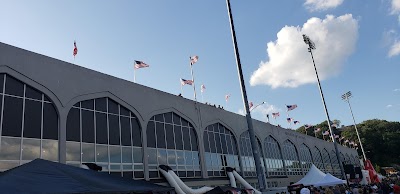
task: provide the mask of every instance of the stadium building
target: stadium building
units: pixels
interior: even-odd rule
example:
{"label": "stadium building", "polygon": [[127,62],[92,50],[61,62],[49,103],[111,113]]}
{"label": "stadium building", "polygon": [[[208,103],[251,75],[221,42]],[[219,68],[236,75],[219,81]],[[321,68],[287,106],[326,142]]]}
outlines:
{"label": "stadium building", "polygon": [[[103,167],[103,171],[119,176],[137,179],[143,179],[161,183],[166,182],[158,170],[158,164],[168,164],[190,186],[209,185],[209,186],[230,184],[223,169],[228,166],[233,167],[251,184],[257,184],[254,161],[247,128],[246,118],[240,115],[121,79],[5,44],[0,42],[0,171],[4,171],[28,162],[36,158],[40,158],[78,166],[82,163],[93,162]],[[291,182],[295,182],[305,175],[312,163],[325,172],[340,176],[340,170],[333,144],[319,139],[256,120],[253,120],[259,148],[262,152],[262,164],[266,172],[268,187],[286,186]],[[340,155],[345,163],[360,165],[356,150],[339,146]]]}

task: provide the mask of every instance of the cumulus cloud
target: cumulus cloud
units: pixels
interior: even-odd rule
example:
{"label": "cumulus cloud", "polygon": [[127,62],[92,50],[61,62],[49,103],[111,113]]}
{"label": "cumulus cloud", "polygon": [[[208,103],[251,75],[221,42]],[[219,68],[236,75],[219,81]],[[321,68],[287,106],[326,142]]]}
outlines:
{"label": "cumulus cloud", "polygon": [[400,90],[400,89],[395,89],[392,91],[397,92],[399,92]]}
{"label": "cumulus cloud", "polygon": [[277,34],[277,40],[267,43],[267,53],[269,61],[261,62],[258,69],[254,71],[250,79],[251,86],[260,85],[268,85],[273,88],[284,87],[297,87],[301,85],[316,82],[315,74],[310,55],[307,51],[307,46],[303,41],[302,34],[307,34],[315,43],[317,49],[313,51],[314,57],[317,67],[320,79],[324,80],[328,78],[339,74],[341,70],[344,61],[354,50],[358,35],[358,22],[351,14],[348,14],[337,17],[328,14],[325,19],[315,18],[310,18],[302,27],[288,26],[283,27]]}
{"label": "cumulus cloud", "polygon": [[386,106],[386,108],[390,108],[394,106],[390,104]]}
{"label": "cumulus cloud", "polygon": [[391,0],[391,14],[399,14],[400,12],[400,0]]}
{"label": "cumulus cloud", "polygon": [[[250,112],[253,114],[260,114],[264,116],[262,117],[266,117],[267,114],[271,114],[272,112],[279,112],[280,109],[275,106],[268,103],[266,103],[264,104],[259,106]],[[244,116],[246,114],[244,110],[242,109],[240,109],[236,112],[239,114]],[[273,115],[269,115],[271,116]]]}
{"label": "cumulus cloud", "polygon": [[392,57],[400,54],[400,43],[399,41],[395,41],[391,47],[388,53],[388,57]]}
{"label": "cumulus cloud", "polygon": [[343,3],[344,0],[306,0],[306,3],[305,1],[304,5],[309,11],[323,11],[331,8],[335,8]]}

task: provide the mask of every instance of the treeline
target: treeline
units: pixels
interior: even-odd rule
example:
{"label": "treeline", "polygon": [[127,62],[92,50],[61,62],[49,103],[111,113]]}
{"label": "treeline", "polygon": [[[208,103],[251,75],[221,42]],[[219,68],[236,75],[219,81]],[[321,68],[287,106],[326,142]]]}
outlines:
{"label": "treeline", "polygon": [[[373,119],[364,121],[356,125],[364,148],[364,150],[367,158],[371,160],[374,165],[378,168],[388,166],[400,167],[400,122],[391,122],[384,120]],[[335,134],[338,135],[337,141],[348,147],[354,147],[358,150],[359,156],[363,157],[361,149],[356,133],[354,125],[348,126],[340,126],[340,121],[334,120],[332,123],[332,128]],[[331,136],[323,136],[322,133],[329,130],[327,122],[325,120],[319,124],[309,127],[302,126],[295,130],[297,131],[312,136],[329,141],[331,141]],[[350,145],[349,142],[354,142],[354,145]],[[320,131],[316,130],[320,128]]]}

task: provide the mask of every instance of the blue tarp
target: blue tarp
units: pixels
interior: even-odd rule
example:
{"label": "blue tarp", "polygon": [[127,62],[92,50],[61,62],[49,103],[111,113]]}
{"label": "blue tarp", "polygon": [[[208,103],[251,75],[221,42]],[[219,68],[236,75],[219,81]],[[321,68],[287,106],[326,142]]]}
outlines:
{"label": "blue tarp", "polygon": [[136,180],[119,177],[94,171],[71,166],[64,164],[49,161],[40,159],[36,159],[28,163],[6,171],[0,174],[0,192],[3,193],[123,193],[140,194],[144,193],[149,194],[169,194],[174,193],[173,187],[165,187],[141,180]]}

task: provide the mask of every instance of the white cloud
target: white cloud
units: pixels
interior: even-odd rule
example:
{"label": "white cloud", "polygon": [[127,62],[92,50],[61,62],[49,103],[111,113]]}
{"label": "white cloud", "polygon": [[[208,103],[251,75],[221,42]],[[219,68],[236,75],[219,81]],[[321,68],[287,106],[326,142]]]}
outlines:
{"label": "white cloud", "polygon": [[391,0],[391,14],[396,14],[400,13],[400,0]]}
{"label": "white cloud", "polygon": [[239,109],[237,113],[238,114],[244,116],[246,115],[245,111],[243,109]]}
{"label": "white cloud", "polygon": [[388,57],[392,57],[400,54],[400,43],[399,41],[395,41],[391,47],[388,53]]}
{"label": "white cloud", "polygon": [[400,90],[400,89],[395,89],[392,91],[397,92],[399,92]]}
{"label": "white cloud", "polygon": [[331,8],[335,8],[343,3],[344,0],[306,0],[306,1],[304,4],[304,5],[308,10],[313,11],[323,11]]}
{"label": "white cloud", "polygon": [[251,74],[250,83],[252,86],[257,85],[268,85],[273,88],[284,87],[297,87],[304,84],[316,82],[315,74],[310,55],[307,51],[307,46],[303,41],[302,34],[307,34],[315,43],[317,49],[313,51],[314,57],[317,67],[320,79],[323,80],[336,75],[340,73],[343,62],[354,50],[358,35],[358,24],[357,20],[353,18],[351,14],[348,14],[337,17],[328,14],[325,19],[314,18],[310,18],[302,27],[288,26],[283,27],[277,34],[277,41],[267,43],[267,53],[270,61],[261,62],[259,68]]}
{"label": "white cloud", "polygon": [[[266,118],[266,115],[269,114],[270,114],[270,117],[272,117],[271,113],[274,112],[279,112],[280,109],[273,105],[266,103],[265,104],[258,106],[253,110],[251,111],[252,115],[259,114],[257,115],[262,115],[263,118]],[[236,112],[239,114],[245,116],[246,114],[244,110],[242,109],[240,109]]]}
{"label": "white cloud", "polygon": [[390,104],[386,106],[386,108],[390,108],[394,106]]}

